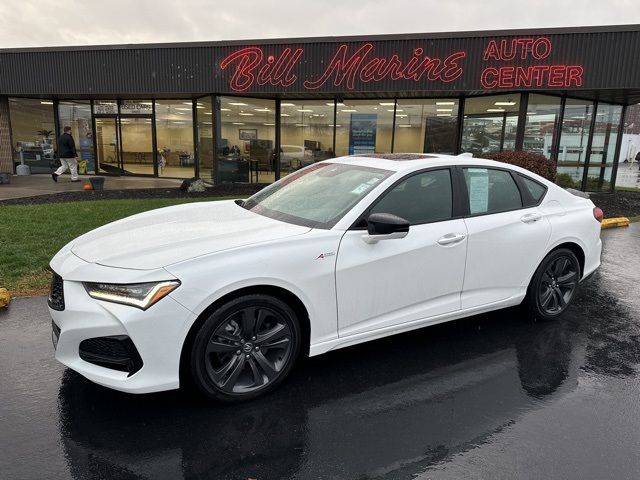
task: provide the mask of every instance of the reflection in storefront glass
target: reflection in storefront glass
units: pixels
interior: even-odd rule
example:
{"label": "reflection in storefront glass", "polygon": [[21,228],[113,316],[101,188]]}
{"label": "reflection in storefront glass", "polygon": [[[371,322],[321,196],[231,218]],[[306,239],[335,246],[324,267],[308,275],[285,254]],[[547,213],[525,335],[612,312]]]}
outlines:
{"label": "reflection in storefront glass", "polygon": [[596,119],[593,134],[592,145],[589,158],[589,164],[586,191],[608,191],[611,187],[610,183],[615,154],[615,149],[619,132],[619,128],[622,111],[622,106],[603,103],[599,103],[596,114]]}
{"label": "reflection in storefront glass", "polygon": [[592,102],[567,98],[563,120],[558,157],[558,165],[556,182],[563,187],[568,187],[580,189],[586,160],[586,152],[590,130],[591,119],[593,112],[593,106]]}
{"label": "reflection in storefront glass", "polygon": [[[430,99],[428,100],[398,100],[396,112],[396,126],[394,140],[394,153],[431,153],[454,154],[456,150],[458,103],[458,99]],[[393,105],[387,107],[392,110]]]}
{"label": "reflection in storefront glass", "polygon": [[213,143],[213,118],[212,101],[210,96],[208,96],[197,99],[196,111],[197,119],[197,136],[198,152],[200,173],[199,174],[201,179],[209,183],[215,183],[215,179],[213,173],[214,158]]}
{"label": "reflection in storefront glass", "polygon": [[[192,100],[157,100],[155,105],[156,117],[156,132],[158,171],[160,177],[169,177],[186,178],[193,177],[195,169],[194,164],[193,123]],[[201,104],[197,106],[205,106]]]}
{"label": "reflection in storefront glass", "polygon": [[256,176],[259,183],[272,183],[275,179],[274,151],[275,147],[275,101],[271,100],[239,97],[221,97],[220,107],[221,125],[221,137],[217,153],[218,174],[220,182],[224,183],[233,182],[256,182]]}
{"label": "reflection in storefront glass", "polygon": [[554,135],[559,118],[561,107],[561,101],[559,97],[555,97],[537,94],[530,94],[528,104],[523,147],[523,150],[544,155],[547,159],[551,159],[555,142]]}
{"label": "reflection in storefront glass", "polygon": [[513,150],[515,146],[515,139],[520,100],[520,94],[504,95],[468,98],[465,101],[464,121],[461,148],[461,152],[470,152],[478,157],[482,157],[490,153],[505,150]]}
{"label": "reflection in storefront glass", "polygon": [[23,162],[30,167],[32,173],[50,173],[54,165],[54,154],[57,142],[54,121],[53,101],[32,99],[10,98],[9,103],[14,164]]}
{"label": "reflection in storefront glass", "polygon": [[280,155],[281,169],[281,177],[300,168],[321,160],[334,157],[333,146],[334,101],[329,100],[307,101],[284,100],[281,104],[281,150]]}
{"label": "reflection in storefront glass", "polygon": [[78,174],[95,173],[94,143],[91,122],[91,109],[89,101],[60,101],[58,106],[60,130],[57,135],[62,134],[65,126],[70,126],[72,135],[75,141],[78,158]]}

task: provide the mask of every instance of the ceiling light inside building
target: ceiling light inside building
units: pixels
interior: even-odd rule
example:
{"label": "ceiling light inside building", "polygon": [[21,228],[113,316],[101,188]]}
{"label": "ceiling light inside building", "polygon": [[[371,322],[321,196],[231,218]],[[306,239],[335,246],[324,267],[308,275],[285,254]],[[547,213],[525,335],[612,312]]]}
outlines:
{"label": "ceiling light inside building", "polygon": [[488,107],[487,112],[505,112],[505,109],[501,108],[489,108]]}
{"label": "ceiling light inside building", "polygon": [[448,113],[439,113],[437,114],[436,115],[436,116],[441,117],[451,117],[452,115]]}
{"label": "ceiling light inside building", "polygon": [[399,126],[397,127],[404,128],[411,128],[411,125],[409,124],[401,124],[396,126]]}
{"label": "ceiling light inside building", "polygon": [[495,102],[494,105],[499,106],[512,106],[516,105],[516,102],[514,101],[497,101],[499,102]]}
{"label": "ceiling light inside building", "polygon": [[236,106],[247,106],[247,104],[246,103],[238,102],[229,102],[229,105]]}
{"label": "ceiling light inside building", "polygon": [[275,123],[265,123],[262,125],[267,126],[275,126]]}
{"label": "ceiling light inside building", "polygon": [[253,113],[243,112],[238,114],[241,116],[254,116],[254,114]]}
{"label": "ceiling light inside building", "polygon": [[437,105],[441,106],[450,105],[455,105],[455,102],[453,101],[437,101],[436,104]]}
{"label": "ceiling light inside building", "polygon": [[260,112],[267,112],[272,111],[268,108],[256,108],[253,110]]}
{"label": "ceiling light inside building", "polygon": [[437,108],[436,111],[439,112],[451,112],[454,110],[450,108]]}
{"label": "ceiling light inside building", "polygon": [[53,105],[54,102],[52,101],[41,101],[40,103],[43,105]]}
{"label": "ceiling light inside building", "polygon": [[395,104],[395,102],[380,102],[379,105],[384,106],[394,106]]}
{"label": "ceiling light inside building", "polygon": [[245,125],[245,123],[241,122],[232,122],[233,125]]}
{"label": "ceiling light inside building", "polygon": [[311,109],[297,109],[298,112],[308,113],[309,112],[313,112],[313,110]]}
{"label": "ceiling light inside building", "polygon": [[292,103],[281,103],[281,106],[289,107],[296,106],[296,104]]}
{"label": "ceiling light inside building", "polygon": [[344,113],[351,112],[357,112],[357,110],[355,109],[344,109],[342,110],[340,111],[342,112],[346,112]]}

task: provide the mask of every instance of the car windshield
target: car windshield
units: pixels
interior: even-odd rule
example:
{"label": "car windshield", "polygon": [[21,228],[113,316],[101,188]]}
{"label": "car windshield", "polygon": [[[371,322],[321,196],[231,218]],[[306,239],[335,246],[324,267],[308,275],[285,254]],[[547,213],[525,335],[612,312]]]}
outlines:
{"label": "car windshield", "polygon": [[258,214],[286,222],[316,228],[328,229],[333,227],[347,212],[363,198],[380,182],[391,175],[393,171],[347,164],[325,163],[318,163],[291,174],[257,193],[243,203],[243,207]]}

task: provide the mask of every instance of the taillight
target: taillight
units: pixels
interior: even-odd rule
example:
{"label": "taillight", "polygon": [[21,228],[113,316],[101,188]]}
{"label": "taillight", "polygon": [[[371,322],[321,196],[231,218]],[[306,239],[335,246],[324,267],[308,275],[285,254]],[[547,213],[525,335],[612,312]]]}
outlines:
{"label": "taillight", "polygon": [[603,210],[598,207],[594,207],[593,212],[594,217],[598,222],[602,222],[604,215]]}

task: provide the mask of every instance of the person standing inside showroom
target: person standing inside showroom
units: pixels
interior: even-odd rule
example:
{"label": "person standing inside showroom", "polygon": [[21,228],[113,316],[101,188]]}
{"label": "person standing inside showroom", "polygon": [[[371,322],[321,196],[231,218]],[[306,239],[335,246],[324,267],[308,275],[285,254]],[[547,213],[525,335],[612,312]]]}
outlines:
{"label": "person standing inside showroom", "polygon": [[71,126],[64,126],[63,133],[59,138],[58,143],[58,158],[60,159],[61,165],[52,175],[52,179],[57,182],[58,177],[68,170],[71,172],[71,182],[79,182],[78,173],[78,169],[77,154],[74,140],[71,134]]}

